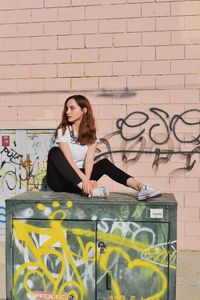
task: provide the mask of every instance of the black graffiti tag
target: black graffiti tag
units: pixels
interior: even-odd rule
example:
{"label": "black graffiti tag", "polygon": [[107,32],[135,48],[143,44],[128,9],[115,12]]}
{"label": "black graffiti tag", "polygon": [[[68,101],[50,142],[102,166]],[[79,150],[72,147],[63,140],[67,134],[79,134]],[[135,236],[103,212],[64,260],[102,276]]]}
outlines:
{"label": "black graffiti tag", "polygon": [[[186,160],[186,165],[181,169],[189,171],[194,167],[196,160],[192,160],[192,156],[197,153],[200,153],[200,147],[196,146],[200,144],[200,134],[198,131],[200,124],[200,109],[195,109],[187,110],[179,115],[177,114],[170,119],[169,114],[163,110],[158,108],[150,108],[149,111],[154,116],[150,118],[150,117],[147,113],[140,111],[135,111],[129,114],[127,117],[118,119],[116,125],[118,130],[105,136],[105,137],[99,141],[106,146],[107,151],[101,152],[99,147],[95,160],[97,160],[103,157],[109,157],[113,162],[113,155],[119,153],[121,154],[123,162],[138,161],[142,154],[150,154],[154,155],[154,160],[152,164],[153,167],[158,168],[159,164],[165,164],[170,161],[172,155],[179,154],[183,155]],[[190,151],[182,150],[174,150],[172,138],[182,144],[190,144],[194,148]],[[116,135],[120,135],[123,146],[117,150],[113,150],[110,143],[111,138]],[[198,132],[196,135],[192,134],[183,138],[179,131],[179,126],[189,126],[194,132]],[[163,133],[159,140],[156,133],[162,128]],[[147,136],[152,144],[150,150],[147,146]],[[148,122],[154,120],[156,117],[158,121],[149,125]],[[133,143],[130,145],[131,140]]]}

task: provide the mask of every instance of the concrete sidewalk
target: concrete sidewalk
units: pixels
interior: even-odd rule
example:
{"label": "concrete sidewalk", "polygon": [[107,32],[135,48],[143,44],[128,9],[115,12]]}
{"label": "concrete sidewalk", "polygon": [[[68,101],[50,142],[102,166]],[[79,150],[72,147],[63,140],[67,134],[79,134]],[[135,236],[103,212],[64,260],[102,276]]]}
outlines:
{"label": "concrete sidewalk", "polygon": [[[200,251],[178,251],[177,268],[177,295],[176,300],[199,300],[200,298]],[[3,244],[0,244],[0,296],[0,300],[6,300],[5,293],[5,248]],[[176,299],[168,299],[170,300],[174,300]]]}
{"label": "concrete sidewalk", "polygon": [[178,253],[177,266],[177,299],[175,300],[200,300],[200,251],[179,251]]}

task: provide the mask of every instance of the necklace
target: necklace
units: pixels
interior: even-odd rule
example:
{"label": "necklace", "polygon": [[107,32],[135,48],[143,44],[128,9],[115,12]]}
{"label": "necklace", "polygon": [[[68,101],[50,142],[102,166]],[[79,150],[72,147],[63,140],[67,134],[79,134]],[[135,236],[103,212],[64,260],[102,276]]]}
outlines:
{"label": "necklace", "polygon": [[74,131],[72,127],[73,126],[69,126],[70,137],[72,142],[74,143],[78,143],[79,145],[79,140],[77,135],[75,135]]}

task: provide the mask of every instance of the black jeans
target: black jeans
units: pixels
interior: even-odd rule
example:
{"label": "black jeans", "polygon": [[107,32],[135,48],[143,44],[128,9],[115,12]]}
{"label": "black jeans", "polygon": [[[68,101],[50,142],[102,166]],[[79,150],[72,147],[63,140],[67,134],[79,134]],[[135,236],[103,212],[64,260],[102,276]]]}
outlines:
{"label": "black jeans", "polygon": [[[59,147],[53,147],[49,152],[48,156],[47,167],[47,183],[49,187],[53,190],[57,192],[72,192],[76,193],[76,192],[80,193],[81,189],[77,186],[82,180],[74,170],[62,152]],[[100,179],[103,175],[107,175],[113,180],[117,182],[126,186],[127,179],[132,177],[117,167],[111,162],[107,159],[103,159],[98,161],[94,164],[90,180],[96,180]],[[80,169],[83,171],[84,173],[84,169]]]}

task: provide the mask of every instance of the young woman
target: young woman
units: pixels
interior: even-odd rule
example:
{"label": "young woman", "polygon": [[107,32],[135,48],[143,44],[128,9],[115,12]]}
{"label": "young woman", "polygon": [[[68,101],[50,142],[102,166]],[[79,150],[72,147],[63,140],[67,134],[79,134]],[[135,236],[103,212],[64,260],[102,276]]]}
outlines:
{"label": "young woman", "polygon": [[64,108],[61,121],[55,132],[55,141],[56,145],[49,152],[47,166],[47,182],[49,187],[53,190],[59,192],[71,192],[78,193],[82,192],[90,197],[108,197],[108,190],[104,187],[99,187],[98,180],[104,175],[109,176],[112,180],[138,191],[138,200],[144,200],[161,194],[161,192],[146,184],[142,183],[118,168],[111,162],[107,159],[100,160],[94,163],[94,158],[97,142],[95,122],[91,106],[87,98],[81,95],[73,95],[65,100]]}

